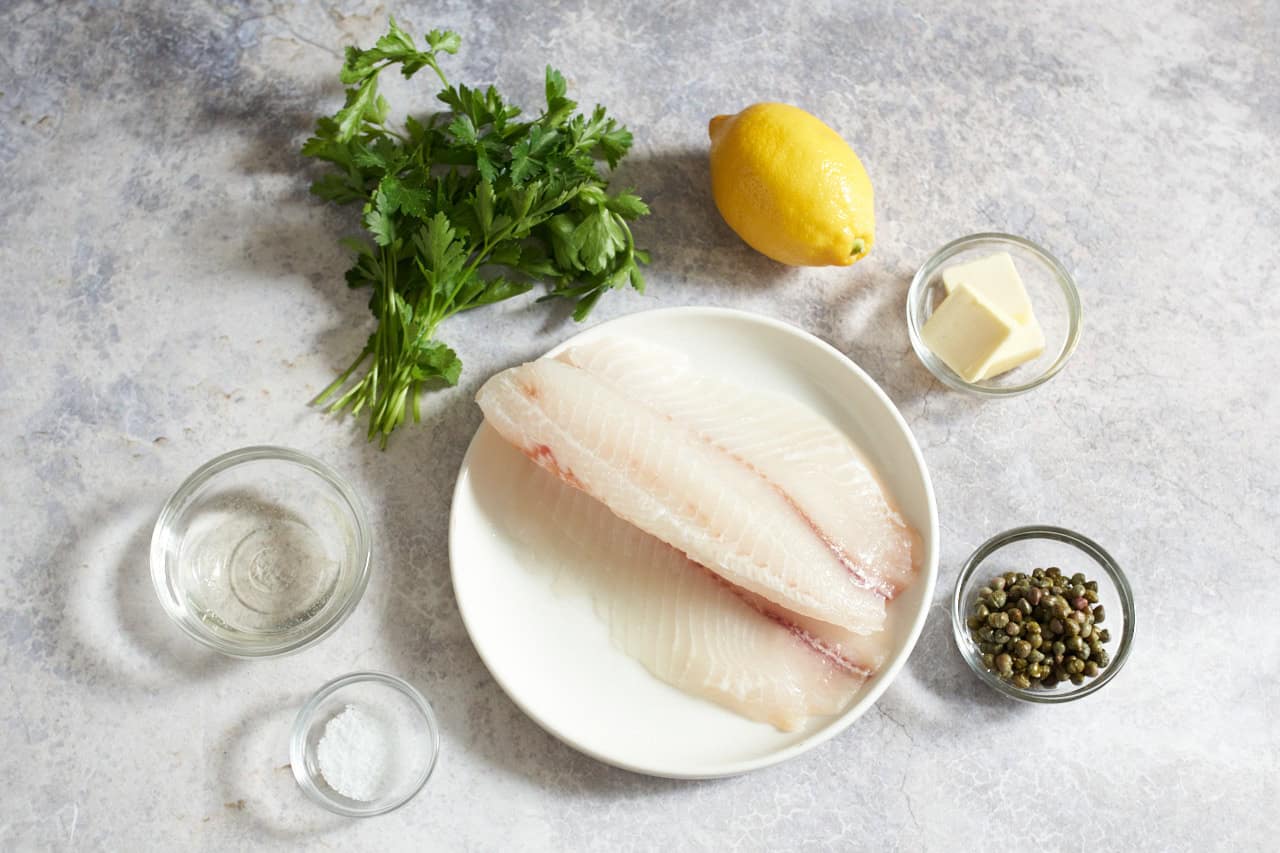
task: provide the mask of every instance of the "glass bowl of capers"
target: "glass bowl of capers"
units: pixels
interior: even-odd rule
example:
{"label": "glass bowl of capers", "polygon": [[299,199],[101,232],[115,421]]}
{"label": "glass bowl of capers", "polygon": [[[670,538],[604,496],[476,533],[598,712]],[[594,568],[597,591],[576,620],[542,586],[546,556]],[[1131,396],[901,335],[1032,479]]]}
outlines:
{"label": "glass bowl of capers", "polygon": [[1062,703],[1094,693],[1116,676],[1127,660],[1134,634],[1134,606],[1131,586],[1115,560],[1093,540],[1062,527],[1035,525],[1012,529],[994,536],[973,552],[960,571],[952,601],[952,621],[956,642],[967,663],[984,682],[1009,698],[1036,703]]}

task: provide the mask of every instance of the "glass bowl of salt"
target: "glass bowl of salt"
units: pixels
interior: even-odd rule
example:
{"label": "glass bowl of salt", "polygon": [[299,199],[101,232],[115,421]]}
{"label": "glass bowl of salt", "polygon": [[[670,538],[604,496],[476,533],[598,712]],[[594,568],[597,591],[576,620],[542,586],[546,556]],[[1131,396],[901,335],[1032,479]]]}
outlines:
{"label": "glass bowl of salt", "polygon": [[440,743],[438,727],[432,707],[414,687],[402,679],[379,672],[355,672],[326,683],[303,705],[293,727],[290,748],[292,770],[300,787],[310,799],[334,813],[352,817],[368,817],[386,813],[404,805],[424,787],[436,764]]}

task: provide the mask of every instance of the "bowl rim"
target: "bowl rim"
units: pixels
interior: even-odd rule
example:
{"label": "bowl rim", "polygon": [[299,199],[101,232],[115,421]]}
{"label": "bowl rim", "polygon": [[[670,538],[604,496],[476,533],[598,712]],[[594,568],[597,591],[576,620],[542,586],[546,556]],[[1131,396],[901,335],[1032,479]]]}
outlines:
{"label": "bowl rim", "polygon": [[[1054,525],[1033,524],[1010,529],[994,535],[975,549],[961,568],[952,594],[951,615],[954,639],[962,657],[979,678],[990,687],[1003,695],[1016,700],[1038,704],[1058,704],[1082,698],[1098,691],[1118,674],[1128,659],[1133,645],[1135,625],[1135,612],[1132,588],[1122,569],[1110,554],[1093,540],[1075,531]],[[1071,545],[1091,557],[1116,586],[1124,619],[1124,626],[1110,664],[1100,675],[1068,691],[1051,693],[1019,688],[1005,682],[982,666],[964,616],[966,604],[961,600],[965,584],[987,558],[1009,544],[1030,539],[1047,539]]]}
{"label": "bowl rim", "polygon": [[[306,796],[329,811],[348,817],[371,817],[387,813],[403,806],[419,793],[433,774],[438,763],[441,741],[438,722],[433,707],[420,691],[406,680],[385,672],[362,670],[340,676],[326,683],[316,690],[301,707],[293,723],[290,736],[290,763],[295,780]],[[374,809],[352,809],[330,798],[319,788],[305,770],[306,738],[313,717],[322,703],[333,694],[346,687],[361,683],[378,683],[398,690],[410,699],[422,715],[431,741],[431,754],[424,771],[404,795]]]}
{"label": "bowl rim", "polygon": [[[332,633],[349,617],[363,596],[371,573],[372,537],[366,510],[362,500],[343,476],[326,463],[308,454],[287,447],[274,445],[252,445],[231,450],[209,460],[194,470],[169,497],[161,510],[153,527],[149,555],[151,579],[158,598],[167,615],[189,637],[223,654],[241,659],[280,657],[303,650]],[[318,477],[336,491],[347,504],[355,524],[355,543],[358,563],[357,574],[345,601],[329,617],[313,626],[305,633],[285,643],[269,646],[251,646],[228,641],[209,632],[169,595],[164,553],[164,541],[166,532],[197,490],[221,473],[241,465],[262,460],[281,461],[297,465]]]}
{"label": "bowl rim", "polygon": [[[952,389],[987,397],[1011,397],[1025,393],[1049,381],[1063,369],[1078,347],[1083,321],[1083,309],[1078,288],[1073,277],[1056,257],[1041,246],[1023,237],[1007,233],[991,231],[965,235],[947,243],[930,255],[915,273],[908,290],[906,308],[909,338],[918,359],[935,378]],[[1067,305],[1069,322],[1067,335],[1059,354],[1043,372],[1025,382],[1014,385],[996,385],[968,382],[942,363],[923,342],[914,309],[923,298],[926,284],[944,263],[961,252],[984,244],[1010,244],[1031,252],[1049,269],[1062,292]]]}

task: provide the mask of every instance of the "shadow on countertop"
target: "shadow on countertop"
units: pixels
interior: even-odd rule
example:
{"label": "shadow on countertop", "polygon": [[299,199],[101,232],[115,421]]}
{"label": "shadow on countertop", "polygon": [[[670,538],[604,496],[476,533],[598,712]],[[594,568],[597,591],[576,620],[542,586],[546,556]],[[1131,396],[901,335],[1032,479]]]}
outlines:
{"label": "shadow on countertop", "polygon": [[66,542],[51,554],[47,569],[56,611],[64,615],[49,665],[75,680],[90,678],[97,689],[154,695],[179,682],[217,680],[236,662],[189,640],[166,616],[153,588],[149,566],[151,532],[164,496],[139,494],[123,494],[71,525]]}
{"label": "shadow on countertop", "polygon": [[308,839],[354,827],[357,821],[330,813],[304,798],[293,775],[289,754],[290,732],[299,708],[307,698],[304,693],[265,701],[241,716],[239,722],[223,735],[216,768],[216,777],[222,809],[214,805],[216,819],[245,823],[273,839],[301,844]]}

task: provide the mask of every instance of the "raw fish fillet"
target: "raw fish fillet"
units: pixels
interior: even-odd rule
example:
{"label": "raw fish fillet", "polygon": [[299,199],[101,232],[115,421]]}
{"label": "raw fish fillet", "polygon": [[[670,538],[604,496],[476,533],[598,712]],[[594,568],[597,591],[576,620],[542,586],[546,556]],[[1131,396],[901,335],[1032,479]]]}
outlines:
{"label": "raw fish fillet", "polygon": [[848,438],[819,414],[791,399],[754,390],[724,380],[696,374],[683,354],[630,338],[612,337],[576,346],[559,358],[588,372],[744,462],[788,496],[860,582],[892,598],[912,580],[919,553],[919,537],[893,507],[868,463]]}
{"label": "raw fish fillet", "polygon": [[543,359],[500,372],[483,385],[476,398],[489,424],[536,463],[603,503],[616,515],[666,543],[728,581],[793,612],[865,635],[882,628],[886,599],[860,577],[786,491],[754,467],[590,373],[557,360]]}
{"label": "raw fish fillet", "polygon": [[864,637],[783,611],[774,604],[733,586],[668,545],[614,516],[603,505],[524,461],[512,473],[510,500],[519,502],[521,525],[515,532],[532,554],[551,555],[555,570],[569,574],[591,593],[595,609],[608,626],[613,642],[657,678],[689,694],[707,699],[746,717],[789,732],[800,728],[808,717],[840,713],[884,658],[885,632]]}

